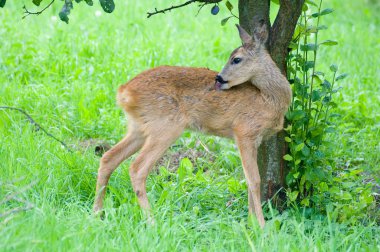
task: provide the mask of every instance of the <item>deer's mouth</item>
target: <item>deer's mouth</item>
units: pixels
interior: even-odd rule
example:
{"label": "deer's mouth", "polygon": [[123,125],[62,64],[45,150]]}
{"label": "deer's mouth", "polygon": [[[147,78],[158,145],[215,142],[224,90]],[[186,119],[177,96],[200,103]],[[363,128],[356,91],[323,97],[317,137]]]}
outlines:
{"label": "deer's mouth", "polygon": [[223,76],[217,75],[215,79],[215,89],[218,90],[228,89],[229,88],[228,81],[225,80],[221,77]]}

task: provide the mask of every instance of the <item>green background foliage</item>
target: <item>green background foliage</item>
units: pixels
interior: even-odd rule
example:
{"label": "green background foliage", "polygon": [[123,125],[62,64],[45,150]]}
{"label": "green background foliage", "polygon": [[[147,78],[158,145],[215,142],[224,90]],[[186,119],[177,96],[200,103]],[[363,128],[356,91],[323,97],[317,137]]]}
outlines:
{"label": "green background foliage", "polygon": [[289,153],[284,156],[291,170],[285,179],[289,187],[287,192],[289,204],[299,202],[301,206],[314,211],[316,210],[324,212],[328,209],[334,213],[334,219],[352,223],[366,219],[370,210],[375,208],[375,195],[372,190],[374,185],[369,180],[362,182],[367,177],[363,169],[356,167],[341,167],[337,164],[332,165],[328,157],[329,151],[335,148],[334,143],[330,142],[326,135],[336,133],[341,116],[337,111],[336,97],[343,87],[337,86],[349,75],[345,73],[339,73],[337,64],[331,64],[327,72],[319,71],[322,66],[318,53],[324,48],[338,45],[337,41],[329,39],[320,40],[320,36],[328,27],[328,23],[324,24],[324,17],[334,12],[333,8],[325,8],[322,1],[315,2],[309,1],[302,14],[298,24],[290,46],[292,50],[289,55],[287,63],[288,75],[293,91],[292,103],[286,117],[288,122],[285,131],[289,134],[285,139],[289,146]]}
{"label": "green background foliage", "polygon": [[214,16],[204,9],[196,18],[197,5],[146,20],[146,12],[156,7],[167,7],[170,1],[128,1],[116,2],[117,6],[111,15],[104,13],[100,6],[77,8],[70,15],[70,26],[60,21],[58,16],[61,6],[54,6],[39,16],[22,19],[22,2],[9,2],[0,12],[0,104],[24,108],[42,126],[78,151],[70,153],[40,131],[36,131],[20,113],[6,110],[0,110],[0,199],[31,185],[18,195],[19,199],[0,204],[0,213],[25,206],[26,202],[33,205],[33,209],[15,214],[9,219],[0,218],[0,250],[82,250],[126,249],[141,250],[269,250],[378,250],[380,229],[372,220],[378,212],[378,208],[365,209],[363,218],[352,220],[352,216],[341,216],[353,207],[353,213],[357,212],[356,191],[360,184],[364,189],[366,182],[379,183],[379,127],[380,111],[378,83],[380,79],[379,58],[375,57],[380,41],[376,33],[380,25],[379,4],[374,1],[326,1],[327,6],[335,9],[334,13],[323,18],[321,24],[330,28],[319,35],[320,42],[331,38],[340,42],[334,49],[321,47],[318,53],[320,71],[330,74],[330,63],[337,63],[340,71],[350,74],[338,84],[343,87],[334,98],[336,118],[333,133],[326,135],[323,162],[314,171],[332,169],[330,175],[336,184],[318,184],[318,202],[337,198],[339,204],[326,209],[294,207],[280,213],[269,204],[265,206],[268,222],[264,231],[260,231],[254,219],[247,221],[247,196],[245,183],[238,154],[231,141],[188,132],[168,151],[173,154],[191,149],[203,153],[179,160],[179,170],[173,170],[167,157],[148,179],[148,189],[156,219],[156,225],[152,227],[145,225],[129,181],[128,168],[130,161],[125,162],[112,176],[105,204],[107,216],[103,222],[90,215],[93,199],[99,157],[95,156],[93,146],[88,147],[83,143],[89,139],[103,139],[115,144],[125,133],[125,121],[123,113],[114,105],[117,87],[145,69],[163,64],[174,65],[202,66],[217,70],[222,68],[231,51],[241,44],[231,18],[225,26],[220,25],[220,20],[231,15],[226,8],[220,8],[220,13]]}

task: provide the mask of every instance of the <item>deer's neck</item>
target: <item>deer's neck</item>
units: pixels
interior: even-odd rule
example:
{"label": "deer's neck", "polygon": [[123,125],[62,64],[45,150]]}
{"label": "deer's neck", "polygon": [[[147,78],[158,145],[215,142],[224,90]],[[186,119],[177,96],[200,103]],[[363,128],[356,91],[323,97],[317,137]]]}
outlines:
{"label": "deer's neck", "polygon": [[286,112],[290,104],[292,95],[289,83],[285,77],[281,73],[273,61],[268,64],[262,64],[262,68],[255,75],[251,80],[252,84],[256,86],[260,90],[263,97],[269,104],[273,106],[275,110],[284,113]]}

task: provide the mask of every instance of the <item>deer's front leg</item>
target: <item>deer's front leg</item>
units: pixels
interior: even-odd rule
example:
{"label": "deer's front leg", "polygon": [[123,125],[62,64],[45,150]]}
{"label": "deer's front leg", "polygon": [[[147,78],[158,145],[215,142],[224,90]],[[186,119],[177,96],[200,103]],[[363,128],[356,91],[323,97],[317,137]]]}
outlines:
{"label": "deer's front leg", "polygon": [[[240,135],[242,136],[236,135],[236,140],[240,153],[242,161],[244,173],[247,181],[249,193],[248,192],[249,202],[249,212],[251,213],[253,208],[257,219],[261,227],[264,228],[265,222],[261,205],[261,200],[260,185],[261,183],[259,171],[257,163],[257,149],[259,142],[256,137],[250,137],[245,134]],[[253,200],[253,206],[251,205]]]}

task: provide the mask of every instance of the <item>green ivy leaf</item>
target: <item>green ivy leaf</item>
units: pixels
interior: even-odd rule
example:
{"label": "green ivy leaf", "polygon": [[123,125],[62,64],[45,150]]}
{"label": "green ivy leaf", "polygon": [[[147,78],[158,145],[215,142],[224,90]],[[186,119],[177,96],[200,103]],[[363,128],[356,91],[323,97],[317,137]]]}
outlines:
{"label": "green ivy leaf", "polygon": [[348,192],[344,192],[341,197],[341,199],[346,200],[351,200],[352,199],[352,195]]}
{"label": "green ivy leaf", "polygon": [[302,150],[301,153],[306,157],[308,157],[310,154],[310,149],[305,145]]}
{"label": "green ivy leaf", "polygon": [[288,194],[290,201],[295,201],[297,199],[299,192],[300,191],[294,191]]}
{"label": "green ivy leaf", "polygon": [[0,0],[0,7],[3,8],[5,6],[6,0]]}
{"label": "green ivy leaf", "polygon": [[304,206],[309,206],[310,205],[309,198],[305,198],[301,201],[301,205]]}
{"label": "green ivy leaf", "polygon": [[101,6],[106,13],[112,13],[114,11],[115,7],[114,1],[112,0],[99,0]]}
{"label": "green ivy leaf", "polygon": [[298,144],[295,148],[296,152],[298,152],[302,150],[305,145],[304,143],[302,143]]}
{"label": "green ivy leaf", "polygon": [[289,143],[292,142],[291,138],[287,137],[285,137],[285,141]]}
{"label": "green ivy leaf", "polygon": [[300,184],[302,186],[305,184],[306,178],[305,174],[301,177]]}
{"label": "green ivy leaf", "polygon": [[287,161],[289,161],[293,160],[293,157],[291,155],[287,154],[283,156],[283,159]]}
{"label": "green ivy leaf", "polygon": [[319,188],[320,192],[324,192],[328,191],[329,187],[328,189],[328,186],[326,182],[322,182],[319,184]]}

